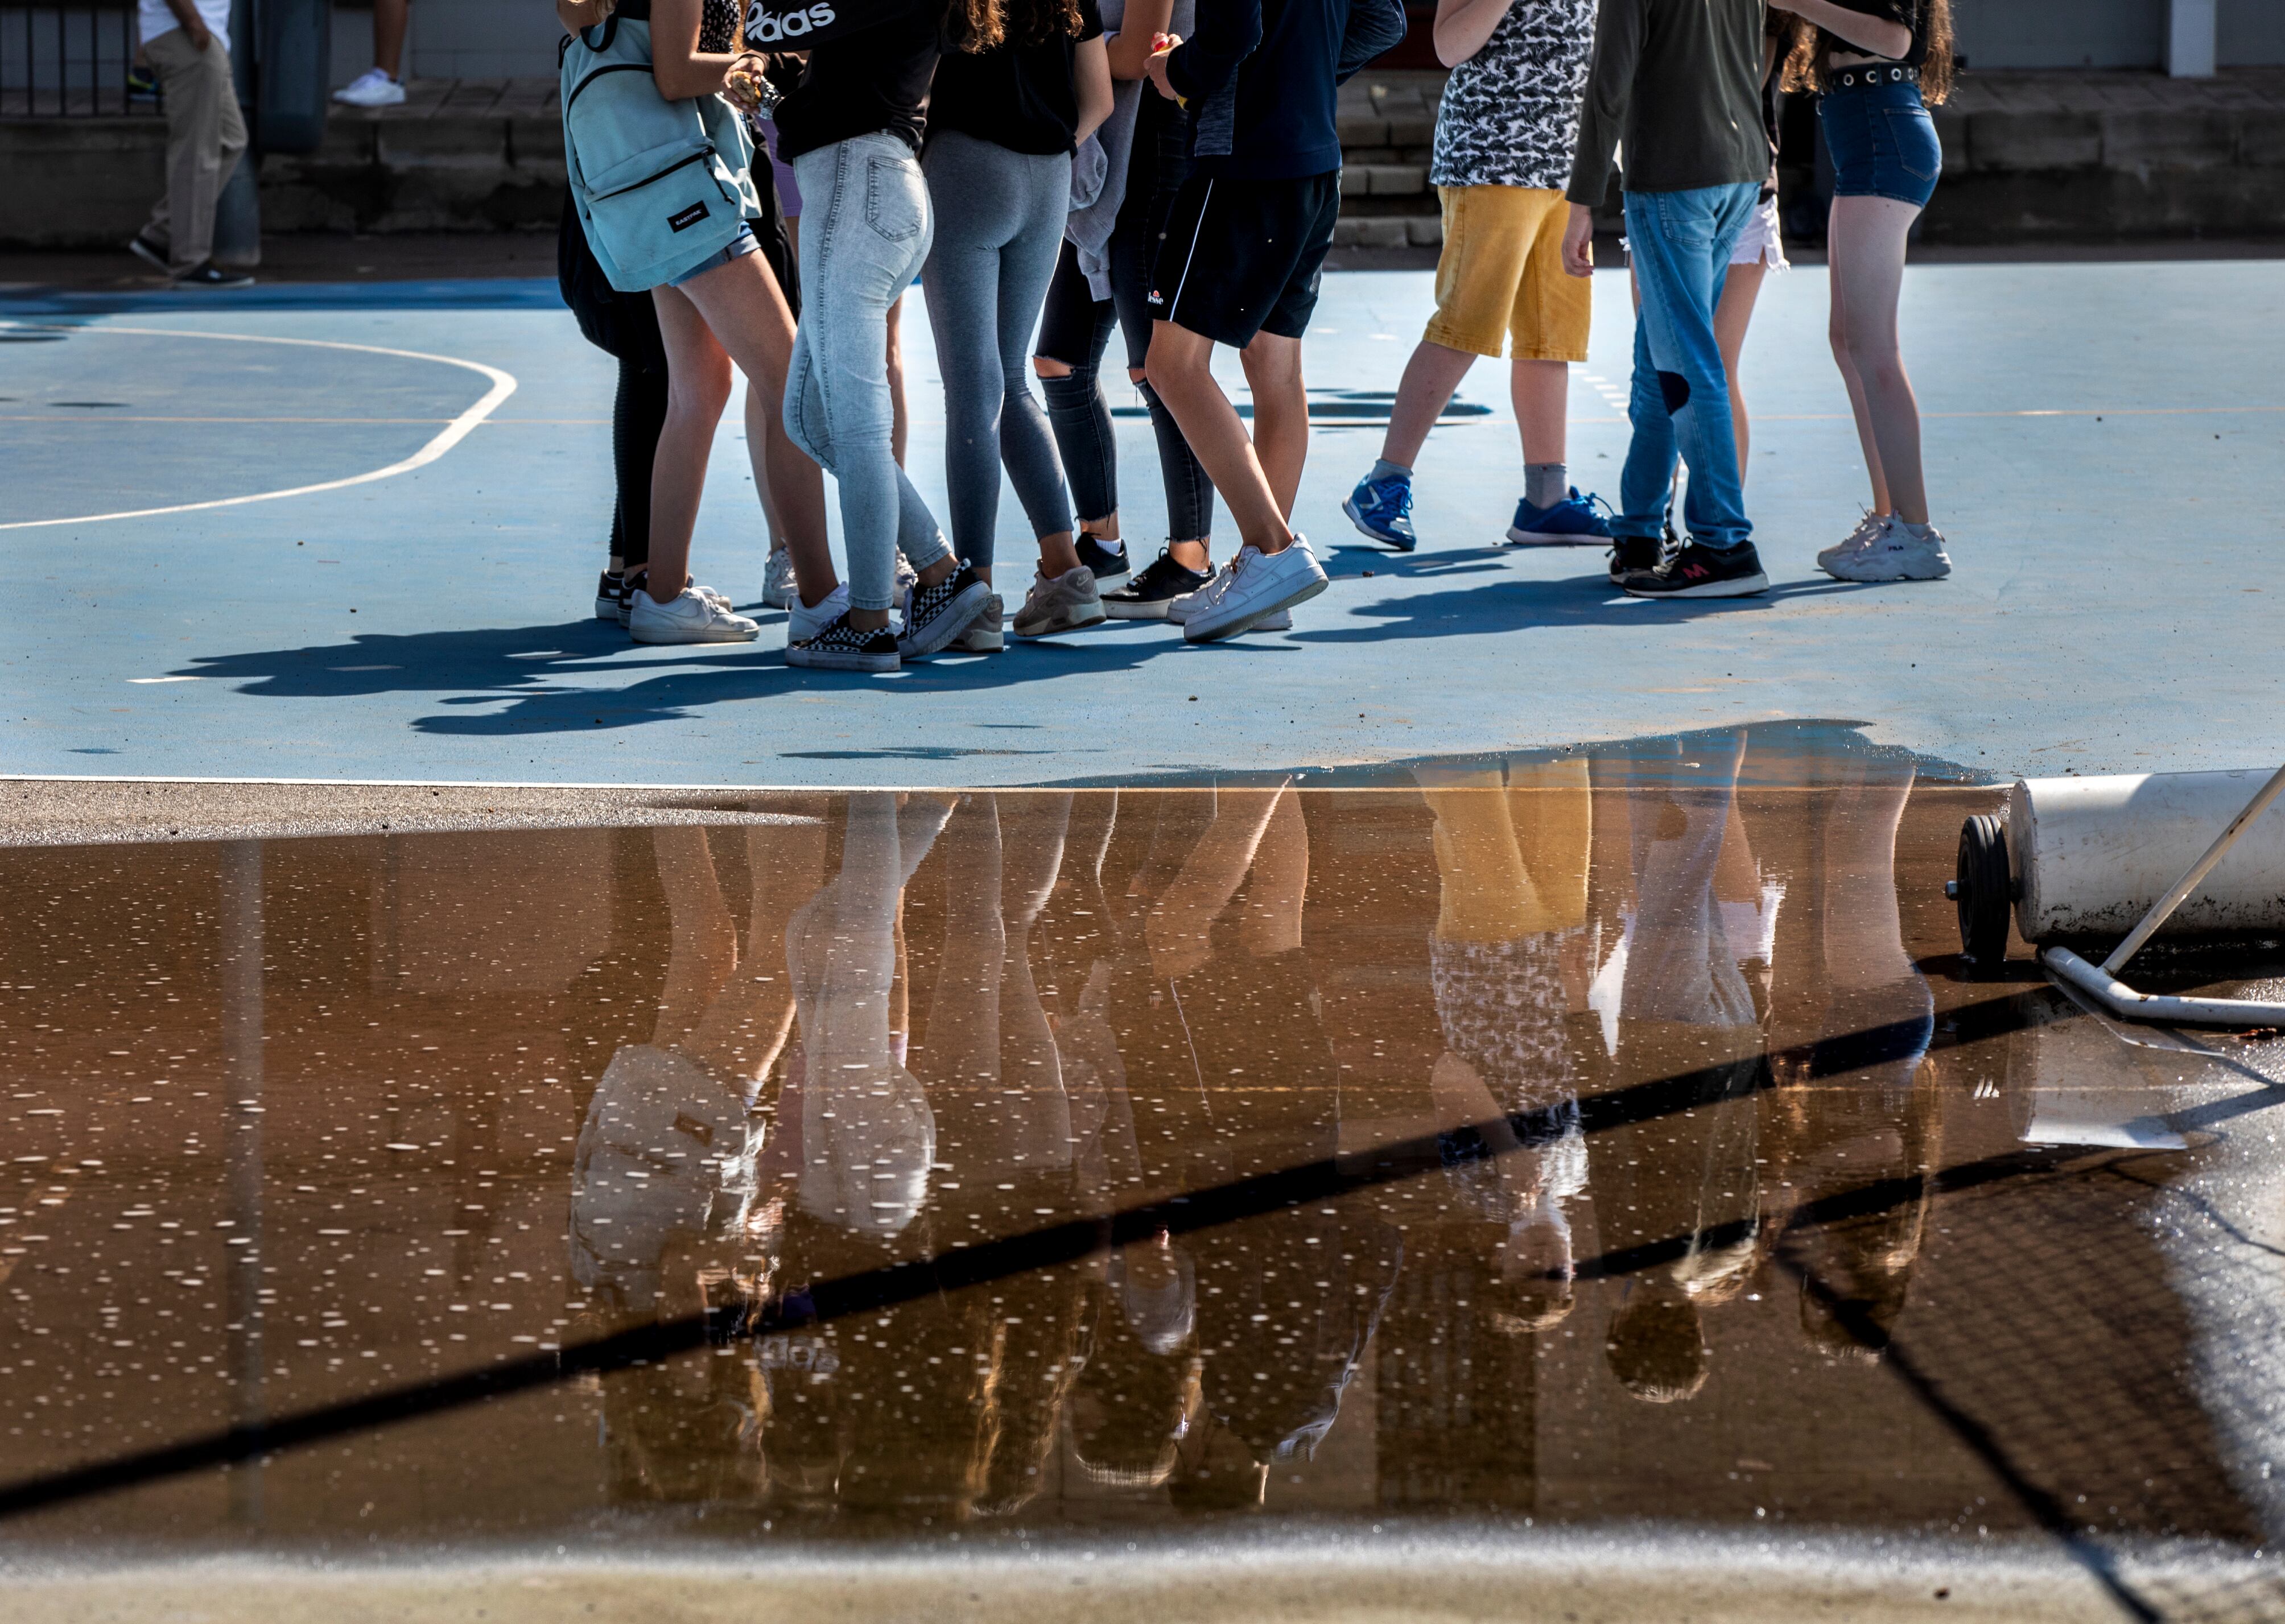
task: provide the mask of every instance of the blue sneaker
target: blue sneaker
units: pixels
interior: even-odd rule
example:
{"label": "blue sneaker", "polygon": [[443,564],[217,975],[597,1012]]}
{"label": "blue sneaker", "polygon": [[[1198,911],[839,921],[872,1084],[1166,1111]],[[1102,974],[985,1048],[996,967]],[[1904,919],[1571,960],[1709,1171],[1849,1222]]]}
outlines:
{"label": "blue sneaker", "polygon": [[1409,475],[1400,475],[1375,482],[1369,475],[1358,483],[1342,507],[1361,534],[1405,553],[1414,551],[1417,540],[1410,520],[1411,495]]}
{"label": "blue sneaker", "polygon": [[1586,545],[1610,537],[1610,508],[1598,495],[1583,496],[1573,486],[1567,499],[1542,509],[1520,499],[1506,538],[1512,544],[1527,545]]}

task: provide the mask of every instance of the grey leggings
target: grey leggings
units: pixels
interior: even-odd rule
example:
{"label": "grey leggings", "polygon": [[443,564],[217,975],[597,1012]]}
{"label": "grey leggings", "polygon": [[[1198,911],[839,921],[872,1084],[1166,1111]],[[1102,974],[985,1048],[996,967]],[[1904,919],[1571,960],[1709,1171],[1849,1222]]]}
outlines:
{"label": "grey leggings", "polygon": [[1018,153],[956,131],[933,134],[922,161],[938,223],[935,241],[921,273],[946,402],[946,481],[953,544],[960,557],[979,569],[992,566],[1002,463],[1034,531],[1040,537],[1072,529],[1068,494],[1046,414],[1030,388],[1030,345],[1057,256],[1069,204],[1071,157]]}

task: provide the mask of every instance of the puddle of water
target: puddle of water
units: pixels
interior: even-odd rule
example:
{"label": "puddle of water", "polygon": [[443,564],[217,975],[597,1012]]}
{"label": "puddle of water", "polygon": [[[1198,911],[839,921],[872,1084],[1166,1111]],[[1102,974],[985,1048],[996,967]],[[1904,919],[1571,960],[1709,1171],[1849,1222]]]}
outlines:
{"label": "puddle of water", "polygon": [[2273,1168],[2278,1045],[2131,1042],[2034,978],[1960,980],[1943,889],[1961,819],[1997,799],[1888,757],[1771,732],[1439,764],[1364,786],[763,796],[778,822],[0,851],[0,1518],[15,1549],[649,1549],[648,1542],[930,1541],[1056,1528],[1084,1542],[1174,1527],[1497,1520],[1513,1533],[1674,1526],[1895,1538],[2061,1538],[2079,1549],[2191,1536],[2250,1549],[2279,1536],[2285,1181]]}

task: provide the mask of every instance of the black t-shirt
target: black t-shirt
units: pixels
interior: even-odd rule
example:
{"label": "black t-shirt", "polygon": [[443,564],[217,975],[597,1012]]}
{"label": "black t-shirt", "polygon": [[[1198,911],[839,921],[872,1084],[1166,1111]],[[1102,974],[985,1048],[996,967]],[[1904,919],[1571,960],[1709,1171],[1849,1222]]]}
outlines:
{"label": "black t-shirt", "polygon": [[1077,38],[1058,33],[1035,44],[1008,43],[979,54],[947,53],[938,68],[929,123],[932,130],[953,129],[1022,154],[1051,155],[1073,152],[1077,122],[1074,66],[1077,44],[1104,33],[1095,0],[1077,0],[1083,29]]}
{"label": "black t-shirt", "polygon": [[941,51],[938,7],[923,4],[899,19],[813,46],[799,85],[785,96],[774,113],[780,160],[789,162],[797,155],[865,134],[894,133],[919,152],[930,115],[930,87]]}
{"label": "black t-shirt", "polygon": [[[1904,24],[1912,31],[1912,40],[1908,51],[1899,58],[1888,59],[1916,68],[1925,64],[1928,47],[1928,18],[1920,0],[1834,0],[1844,9],[1880,20]],[[1821,29],[1818,46],[1821,56],[1833,52],[1858,55],[1876,55]]]}

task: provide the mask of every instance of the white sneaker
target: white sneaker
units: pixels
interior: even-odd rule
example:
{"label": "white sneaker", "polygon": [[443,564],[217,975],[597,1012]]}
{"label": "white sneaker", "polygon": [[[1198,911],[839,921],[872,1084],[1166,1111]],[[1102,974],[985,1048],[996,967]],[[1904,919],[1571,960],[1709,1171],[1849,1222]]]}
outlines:
{"label": "white sneaker", "polygon": [[799,595],[789,550],[781,548],[769,553],[766,562],[762,601],[769,608],[791,611],[799,604]]}
{"label": "white sneaker", "polygon": [[1276,613],[1322,593],[1330,583],[1302,535],[1295,533],[1291,546],[1266,556],[1249,545],[1242,547],[1228,569],[1196,595],[1200,601],[1191,606],[1183,624],[1185,641],[1197,642],[1219,639],[1247,631]]}
{"label": "white sneaker", "polygon": [[994,593],[975,622],[947,647],[953,651],[982,653],[1003,651],[1005,647],[1004,627],[1005,604],[1001,597]]}
{"label": "white sneaker", "polygon": [[1931,525],[1913,525],[1891,516],[1869,545],[1826,566],[1827,572],[1839,579],[1858,582],[1928,581],[1943,578],[1951,573],[1951,564],[1944,547],[1944,537]]}
{"label": "white sneaker", "polygon": [[357,107],[373,108],[401,105],[406,100],[406,93],[402,83],[377,67],[368,69],[348,85],[334,91],[333,100]]}
{"label": "white sneaker", "polygon": [[[1166,618],[1172,624],[1187,624],[1191,608],[1197,604],[1203,594],[1204,589],[1171,600],[1167,605]],[[1277,632],[1292,630],[1292,623],[1289,610],[1280,609],[1255,623],[1248,631]]]}
{"label": "white sneaker", "polygon": [[1874,513],[1867,508],[1863,514],[1856,526],[1842,541],[1822,550],[1816,555],[1818,568],[1830,571],[1836,561],[1868,547],[1888,522],[1888,515]]}
{"label": "white sneaker", "polygon": [[849,596],[846,583],[838,584],[814,608],[803,606],[797,592],[788,608],[787,642],[789,646],[811,640],[848,610]]}
{"label": "white sneaker", "polygon": [[759,635],[759,623],[734,613],[716,597],[704,596],[703,589],[687,588],[674,599],[662,605],[645,589],[633,592],[628,629],[634,642],[656,645],[750,641]]}

